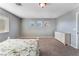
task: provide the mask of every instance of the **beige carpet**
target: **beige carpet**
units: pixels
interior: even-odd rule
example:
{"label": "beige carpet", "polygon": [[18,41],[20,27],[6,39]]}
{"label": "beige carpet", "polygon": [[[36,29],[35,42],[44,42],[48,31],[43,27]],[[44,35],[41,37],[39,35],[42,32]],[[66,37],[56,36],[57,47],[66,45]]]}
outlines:
{"label": "beige carpet", "polygon": [[70,46],[65,46],[60,42],[55,39],[41,39],[39,40],[40,50],[40,56],[79,56],[79,50],[74,48]]}

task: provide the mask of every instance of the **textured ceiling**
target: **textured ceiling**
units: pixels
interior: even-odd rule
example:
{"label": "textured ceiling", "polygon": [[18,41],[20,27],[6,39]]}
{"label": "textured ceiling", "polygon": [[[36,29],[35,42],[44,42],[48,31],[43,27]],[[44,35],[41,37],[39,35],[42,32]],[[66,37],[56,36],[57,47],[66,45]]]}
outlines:
{"label": "textured ceiling", "polygon": [[56,18],[72,10],[73,9],[77,8],[79,5],[79,4],[73,3],[48,3],[46,7],[45,8],[41,8],[38,3],[22,3],[22,6],[18,6],[14,3],[2,3],[1,5],[0,3],[0,7],[18,16],[22,18]]}

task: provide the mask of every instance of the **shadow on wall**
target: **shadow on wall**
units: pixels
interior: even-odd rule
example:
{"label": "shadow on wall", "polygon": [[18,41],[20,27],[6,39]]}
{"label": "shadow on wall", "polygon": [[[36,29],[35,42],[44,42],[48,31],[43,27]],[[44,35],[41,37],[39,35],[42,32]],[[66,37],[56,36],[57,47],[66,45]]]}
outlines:
{"label": "shadow on wall", "polygon": [[1,42],[7,39],[8,37],[9,32],[3,32],[5,33],[0,33],[0,42]]}

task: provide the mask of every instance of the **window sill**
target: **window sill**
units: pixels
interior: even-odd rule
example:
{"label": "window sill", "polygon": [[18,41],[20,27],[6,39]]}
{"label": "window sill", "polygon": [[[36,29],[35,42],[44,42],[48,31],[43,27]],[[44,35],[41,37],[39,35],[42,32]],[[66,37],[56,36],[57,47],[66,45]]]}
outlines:
{"label": "window sill", "polygon": [[10,31],[0,31],[0,33],[8,33]]}

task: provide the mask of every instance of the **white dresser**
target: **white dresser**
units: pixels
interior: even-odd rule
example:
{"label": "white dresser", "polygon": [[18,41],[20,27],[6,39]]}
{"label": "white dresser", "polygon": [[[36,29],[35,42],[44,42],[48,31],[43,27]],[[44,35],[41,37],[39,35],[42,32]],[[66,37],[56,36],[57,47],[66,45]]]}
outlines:
{"label": "white dresser", "polygon": [[65,45],[70,45],[71,43],[71,34],[69,33],[57,32],[55,32],[55,39],[56,39]]}

